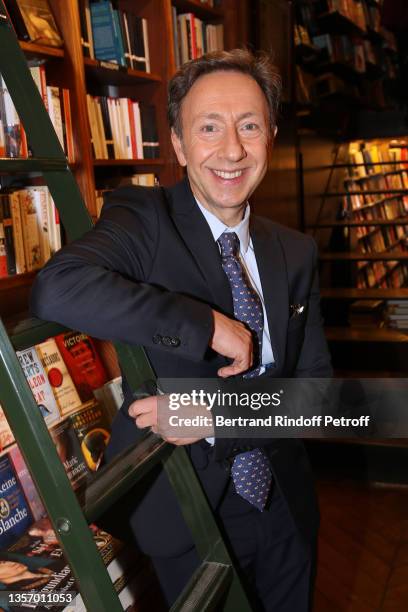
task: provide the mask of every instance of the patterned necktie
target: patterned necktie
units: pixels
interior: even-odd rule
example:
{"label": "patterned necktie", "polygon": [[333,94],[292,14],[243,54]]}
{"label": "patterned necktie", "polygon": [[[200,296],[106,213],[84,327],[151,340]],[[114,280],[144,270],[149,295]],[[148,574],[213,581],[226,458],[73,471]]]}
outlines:
{"label": "patterned necktie", "polygon": [[[221,248],[222,266],[230,284],[232,293],[235,318],[246,324],[251,330],[255,336],[254,345],[254,351],[257,358],[257,363],[261,364],[262,348],[262,340],[264,321],[262,304],[259,296],[250,283],[238,258],[239,248],[239,238],[235,232],[224,232],[217,241]],[[265,506],[271,486],[272,478],[268,460],[262,449],[256,448],[249,451],[236,455],[231,468],[231,473],[236,491],[239,495],[262,511]],[[261,366],[259,365],[243,376],[248,378],[259,376]]]}

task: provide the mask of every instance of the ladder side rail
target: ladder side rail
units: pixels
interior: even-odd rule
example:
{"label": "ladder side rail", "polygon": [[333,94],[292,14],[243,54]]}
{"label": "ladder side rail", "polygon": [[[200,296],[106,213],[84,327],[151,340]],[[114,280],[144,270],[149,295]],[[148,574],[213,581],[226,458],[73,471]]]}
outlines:
{"label": "ladder side rail", "polygon": [[35,483],[50,515],[51,521],[64,552],[69,562],[88,610],[96,612],[122,610],[117,596],[91,533],[44,421],[4,327],[0,320],[0,377],[1,399],[5,413]]}

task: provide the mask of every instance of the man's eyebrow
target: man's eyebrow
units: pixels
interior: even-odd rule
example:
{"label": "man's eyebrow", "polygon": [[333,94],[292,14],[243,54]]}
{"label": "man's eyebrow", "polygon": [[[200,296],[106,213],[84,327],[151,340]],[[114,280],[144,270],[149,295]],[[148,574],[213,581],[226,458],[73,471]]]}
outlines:
{"label": "man's eyebrow", "polygon": [[[223,120],[223,115],[215,112],[207,113],[205,113],[205,112],[201,114],[196,118],[197,120],[205,118],[206,119]],[[247,111],[247,112],[240,114],[237,118],[238,122],[244,119],[258,115],[259,114],[253,111]]]}

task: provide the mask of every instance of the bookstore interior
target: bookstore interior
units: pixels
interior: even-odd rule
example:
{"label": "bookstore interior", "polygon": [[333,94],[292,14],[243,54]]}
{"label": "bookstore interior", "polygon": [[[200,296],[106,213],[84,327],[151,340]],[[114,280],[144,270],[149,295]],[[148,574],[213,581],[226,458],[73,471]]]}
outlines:
{"label": "bookstore interior", "polygon": [[[26,447],[36,450],[41,438],[12,425],[13,393],[4,392],[8,363],[22,371],[44,423],[78,502],[102,465],[112,421],[123,401],[120,370],[113,345],[75,330],[50,327],[42,340],[26,331],[30,288],[40,268],[65,244],[83,231],[75,225],[75,207],[67,214],[51,194],[52,177],[70,173],[75,180],[92,222],[98,220],[106,193],[124,185],[169,186],[184,177],[173,152],[166,114],[167,84],[181,65],[208,52],[245,46],[272,53],[283,80],[283,93],[274,148],[265,178],[251,198],[252,211],[312,236],[318,244],[322,316],[336,378],[405,378],[408,353],[408,2],[393,0],[1,0],[0,5],[0,39],[7,26],[17,43],[13,52],[0,40],[0,165],[0,341],[1,364],[0,415],[0,588],[12,592],[71,593],[65,607],[31,603],[30,609],[103,610],[83,603],[78,570],[73,572],[61,542],[64,524],[56,532],[48,502],[37,490],[38,474],[28,466]],[[323,523],[314,612],[360,610],[408,610],[407,574],[401,575],[399,595],[386,575],[402,543],[369,512],[371,497],[361,501],[363,487],[378,485],[380,512],[393,519],[396,533],[405,524],[405,555],[400,564],[408,568],[407,539],[408,502],[402,495],[408,481],[404,463],[408,457],[407,439],[308,440],[307,448],[316,471]],[[102,609],[165,610],[150,562],[134,548],[91,521],[89,529],[122,607]],[[19,117],[38,93],[61,147],[44,144],[43,154],[38,157],[40,135]],[[346,483],[342,509],[349,519],[341,518],[332,483],[333,474]],[[32,90],[18,93],[21,57],[32,76]],[[377,532],[365,551],[357,524],[365,520]],[[17,611],[22,604],[15,600],[0,609]],[[29,419],[28,407],[17,408]],[[358,566],[349,559],[362,558]]]}

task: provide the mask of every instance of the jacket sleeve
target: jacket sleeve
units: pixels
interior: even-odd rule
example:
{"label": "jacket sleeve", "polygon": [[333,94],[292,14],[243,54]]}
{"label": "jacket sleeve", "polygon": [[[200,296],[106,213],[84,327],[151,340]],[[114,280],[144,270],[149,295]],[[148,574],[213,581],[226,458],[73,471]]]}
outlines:
{"label": "jacket sleeve", "polygon": [[148,347],[155,347],[190,360],[200,361],[206,352],[213,330],[212,310],[209,306],[186,296],[159,288],[148,282],[159,238],[159,225],[157,209],[152,201],[137,206],[134,201],[126,201],[126,191],[123,200],[117,195],[105,204],[101,218],[92,230],[79,239],[58,251],[38,274],[33,286],[30,303],[31,312],[41,319],[59,322],[68,327],[82,331],[98,338]]}

